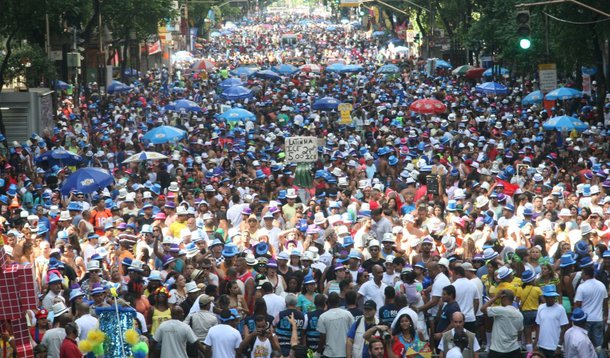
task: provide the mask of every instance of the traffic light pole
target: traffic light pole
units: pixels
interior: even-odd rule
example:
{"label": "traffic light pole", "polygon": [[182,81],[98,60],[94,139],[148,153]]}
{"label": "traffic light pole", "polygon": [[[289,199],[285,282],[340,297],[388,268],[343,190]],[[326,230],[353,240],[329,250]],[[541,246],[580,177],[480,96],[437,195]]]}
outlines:
{"label": "traffic light pole", "polygon": [[610,14],[586,4],[576,0],[551,0],[547,1],[538,2],[530,3],[524,3],[515,5],[516,8],[524,8],[538,6],[550,5],[564,3],[572,3],[608,18],[610,18]]}

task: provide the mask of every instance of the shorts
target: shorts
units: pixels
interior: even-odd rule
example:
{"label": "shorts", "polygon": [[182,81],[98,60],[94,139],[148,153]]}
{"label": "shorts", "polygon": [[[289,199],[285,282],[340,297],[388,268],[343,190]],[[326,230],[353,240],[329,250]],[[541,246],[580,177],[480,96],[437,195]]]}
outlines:
{"label": "shorts", "polygon": [[536,310],[532,310],[528,311],[524,311],[522,312],[523,318],[523,324],[525,327],[534,325],[536,320],[537,312]]}

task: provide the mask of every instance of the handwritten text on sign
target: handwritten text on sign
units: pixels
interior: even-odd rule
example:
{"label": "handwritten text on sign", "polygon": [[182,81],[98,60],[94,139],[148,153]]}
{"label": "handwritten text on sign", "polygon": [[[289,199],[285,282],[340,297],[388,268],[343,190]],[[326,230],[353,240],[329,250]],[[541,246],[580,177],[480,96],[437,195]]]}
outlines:
{"label": "handwritten text on sign", "polygon": [[318,160],[318,139],[315,137],[289,137],[285,139],[285,144],[286,162],[293,162],[297,163],[302,162],[314,162]]}

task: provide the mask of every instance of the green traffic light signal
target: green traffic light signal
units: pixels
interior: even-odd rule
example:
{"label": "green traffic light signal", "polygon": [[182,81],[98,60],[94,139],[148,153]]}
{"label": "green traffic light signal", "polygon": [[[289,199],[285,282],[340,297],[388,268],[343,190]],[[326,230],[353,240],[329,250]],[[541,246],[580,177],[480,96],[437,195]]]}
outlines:
{"label": "green traffic light signal", "polygon": [[525,50],[530,48],[531,46],[531,40],[527,38],[521,38],[519,42],[520,47]]}

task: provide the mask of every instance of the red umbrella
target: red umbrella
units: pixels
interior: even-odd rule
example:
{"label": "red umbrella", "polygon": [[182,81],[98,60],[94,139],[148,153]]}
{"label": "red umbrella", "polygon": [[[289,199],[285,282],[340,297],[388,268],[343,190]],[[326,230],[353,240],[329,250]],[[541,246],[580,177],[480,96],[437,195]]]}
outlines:
{"label": "red umbrella", "polygon": [[409,109],[414,112],[422,114],[436,114],[446,112],[447,108],[445,104],[438,100],[430,98],[420,99],[415,101],[410,105]]}
{"label": "red umbrella", "polygon": [[484,68],[471,68],[466,72],[465,77],[469,79],[476,79],[482,77],[483,71],[484,73],[486,69]]}
{"label": "red umbrella", "polygon": [[321,68],[319,65],[315,64],[305,64],[300,67],[300,70],[304,72],[310,72],[319,73],[321,72]]}
{"label": "red umbrella", "polygon": [[215,69],[215,65],[212,61],[205,59],[203,59],[193,64],[192,69],[199,70],[203,70],[210,71]]}

